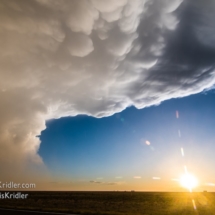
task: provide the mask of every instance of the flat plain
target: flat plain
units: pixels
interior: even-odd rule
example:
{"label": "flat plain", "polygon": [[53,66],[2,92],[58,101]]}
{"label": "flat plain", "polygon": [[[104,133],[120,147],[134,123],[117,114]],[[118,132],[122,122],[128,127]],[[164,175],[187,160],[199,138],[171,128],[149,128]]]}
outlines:
{"label": "flat plain", "polygon": [[0,199],[0,208],[7,208],[27,210],[54,212],[89,215],[191,215],[195,214],[202,215],[215,215],[215,193],[205,192],[200,193],[176,192],[119,192],[114,192],[21,192],[24,193],[28,193],[29,195],[27,199]]}

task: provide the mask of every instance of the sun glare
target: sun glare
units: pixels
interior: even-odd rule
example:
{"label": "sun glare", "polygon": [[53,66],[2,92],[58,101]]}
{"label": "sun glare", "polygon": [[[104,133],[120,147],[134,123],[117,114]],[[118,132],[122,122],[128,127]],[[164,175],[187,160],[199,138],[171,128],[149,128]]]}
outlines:
{"label": "sun glare", "polygon": [[185,173],[185,174],[181,176],[180,181],[181,187],[182,185],[185,189],[186,187],[191,193],[192,191],[192,189],[196,187],[198,185],[198,181],[196,177],[189,173]]}

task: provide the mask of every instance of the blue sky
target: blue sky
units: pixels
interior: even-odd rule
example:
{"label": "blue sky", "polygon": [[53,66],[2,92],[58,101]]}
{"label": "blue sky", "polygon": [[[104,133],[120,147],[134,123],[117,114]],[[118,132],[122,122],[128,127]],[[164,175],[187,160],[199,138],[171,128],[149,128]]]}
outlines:
{"label": "blue sky", "polygon": [[[167,181],[173,178],[177,178],[184,172],[184,164],[194,174],[198,177],[202,184],[213,181],[214,177],[213,165],[215,161],[214,155],[215,145],[215,137],[213,133],[215,126],[214,113],[215,115],[215,97],[214,90],[210,92],[194,95],[188,97],[166,101],[159,105],[139,110],[131,107],[122,112],[109,117],[101,118],[96,118],[85,116],[67,117],[56,120],[47,121],[47,129],[43,131],[40,138],[42,142],[39,152],[53,177],[57,179],[62,178],[73,181],[82,180],[91,181],[91,180],[107,182],[112,181],[117,181],[117,177],[121,176],[120,180],[132,185],[132,181],[135,176],[139,176],[143,185],[154,177],[159,177],[163,180]],[[182,158],[181,150],[182,146],[186,157]],[[176,117],[176,111],[179,111],[179,118]],[[146,140],[150,141],[150,146],[145,143]],[[164,189],[169,190],[169,186],[165,185]],[[178,130],[180,130],[181,137],[179,137]],[[102,187],[99,183],[98,186]]]}

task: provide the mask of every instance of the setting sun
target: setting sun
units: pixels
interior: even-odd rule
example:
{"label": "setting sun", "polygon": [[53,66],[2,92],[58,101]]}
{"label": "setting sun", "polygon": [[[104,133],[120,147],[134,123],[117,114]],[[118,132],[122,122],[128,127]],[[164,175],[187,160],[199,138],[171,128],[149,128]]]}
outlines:
{"label": "setting sun", "polygon": [[192,192],[192,189],[196,187],[198,185],[198,181],[196,177],[189,173],[185,173],[187,174],[182,175],[180,179],[180,183],[182,187],[183,186],[185,188],[189,189],[190,192]]}

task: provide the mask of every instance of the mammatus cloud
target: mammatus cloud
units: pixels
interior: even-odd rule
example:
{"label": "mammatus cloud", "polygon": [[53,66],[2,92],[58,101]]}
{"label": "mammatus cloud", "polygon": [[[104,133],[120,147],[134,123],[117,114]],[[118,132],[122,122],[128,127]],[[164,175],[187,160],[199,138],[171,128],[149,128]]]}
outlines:
{"label": "mammatus cloud", "polygon": [[[169,55],[171,49],[178,40],[174,40],[169,48],[169,41],[177,30],[179,26],[183,26],[182,14],[176,12],[181,4],[182,0],[83,0],[1,0],[0,7],[0,113],[1,117],[0,128],[0,167],[1,175],[9,176],[14,174],[14,170],[26,169],[26,165],[30,167],[34,164],[36,168],[43,163],[37,152],[41,141],[36,137],[45,127],[45,120],[65,116],[74,116],[80,114],[85,114],[97,117],[109,116],[126,108],[133,105],[138,108],[154,105],[171,98],[184,96],[199,92],[206,88],[210,87],[215,83],[215,78],[212,61],[204,62],[196,68],[190,58],[180,58],[186,51],[176,49],[181,62]],[[210,24],[202,26],[201,16],[198,21],[189,21],[194,27],[192,34],[204,47],[213,42],[210,32],[214,30],[214,24],[209,17]],[[192,4],[201,6],[195,10],[207,10],[205,4],[201,5],[202,1],[198,0],[196,4],[183,3],[184,7],[193,7]],[[208,0],[209,4],[214,5],[213,1]],[[212,17],[214,10],[210,8]]]}

